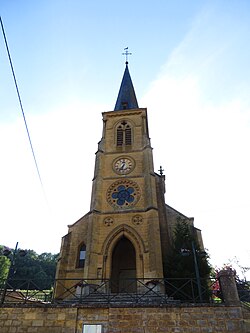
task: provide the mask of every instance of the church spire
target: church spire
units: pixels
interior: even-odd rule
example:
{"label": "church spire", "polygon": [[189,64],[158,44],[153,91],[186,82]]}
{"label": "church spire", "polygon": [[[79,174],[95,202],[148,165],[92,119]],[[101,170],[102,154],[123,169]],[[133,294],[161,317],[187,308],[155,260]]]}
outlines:
{"label": "church spire", "polygon": [[128,61],[126,61],[126,66],[121,84],[116,103],[114,110],[115,111],[119,110],[130,109],[139,108],[136,97],[132,81],[130,75],[128,67]]}

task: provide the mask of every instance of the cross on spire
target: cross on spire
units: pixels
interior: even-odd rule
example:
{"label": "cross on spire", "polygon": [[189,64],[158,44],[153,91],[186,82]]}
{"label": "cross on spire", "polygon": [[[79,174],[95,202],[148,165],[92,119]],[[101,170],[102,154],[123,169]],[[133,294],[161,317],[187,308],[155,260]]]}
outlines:
{"label": "cross on spire", "polygon": [[161,176],[163,175],[164,170],[161,165],[160,168],[158,171],[159,171]]}
{"label": "cross on spire", "polygon": [[121,54],[126,56],[126,61],[125,63],[127,66],[128,62],[128,56],[133,54],[128,52],[128,47],[124,48],[124,50],[125,52]]}

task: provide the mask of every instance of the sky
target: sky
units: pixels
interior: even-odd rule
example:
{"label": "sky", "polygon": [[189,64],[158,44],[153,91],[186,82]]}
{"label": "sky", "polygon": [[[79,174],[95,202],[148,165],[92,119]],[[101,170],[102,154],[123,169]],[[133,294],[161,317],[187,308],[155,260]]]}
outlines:
{"label": "sky", "polygon": [[[38,253],[47,252],[57,253],[60,249],[61,239],[67,232],[67,226],[72,224],[89,211],[95,155],[102,132],[102,112],[113,111],[125,66],[124,48],[129,46],[129,68],[140,107],[147,107],[151,142],[153,149],[155,172],[162,166],[166,177],[166,203],[188,217],[194,217],[195,226],[202,230],[204,244],[210,256],[211,264],[219,268],[231,262],[240,274],[240,266],[250,266],[250,229],[249,224],[250,174],[250,156],[249,152],[250,134],[250,4],[248,0],[156,0],[152,1],[132,0],[123,1],[41,0],[1,0],[0,10],[25,114],[42,181],[42,186],[37,174],[16,92],[2,33],[0,39],[0,208],[0,244],[14,248],[17,241],[20,248],[33,249]],[[250,270],[246,276],[250,281]]]}

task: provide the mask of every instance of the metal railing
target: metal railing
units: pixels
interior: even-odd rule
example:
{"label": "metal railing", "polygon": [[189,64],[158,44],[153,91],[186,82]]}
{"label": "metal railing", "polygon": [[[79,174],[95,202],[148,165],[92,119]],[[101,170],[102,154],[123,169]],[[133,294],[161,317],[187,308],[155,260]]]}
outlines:
{"label": "metal railing", "polygon": [[250,282],[244,281],[238,281],[236,285],[237,285],[237,288],[240,301],[246,306],[250,309]]}
{"label": "metal railing", "polygon": [[46,289],[41,289],[39,281],[10,279],[7,281],[0,282],[0,299],[2,304],[20,303],[23,304],[66,304],[70,303],[83,304],[134,304],[151,305],[168,304],[191,303],[213,303],[221,302],[221,299],[217,297],[215,287],[219,283],[213,278],[201,280],[201,290],[202,300],[200,300],[200,295],[196,279],[192,278],[172,279],[174,278],[158,279],[159,278],[151,279],[138,278],[136,279],[121,279],[116,281],[108,279],[57,279],[53,283],[44,281],[42,285],[46,285]]}
{"label": "metal railing", "polygon": [[[51,282],[43,280],[41,281],[37,280],[25,279],[13,279],[15,278],[2,281],[0,279],[0,303],[3,304],[17,303],[21,304],[30,303],[39,303],[43,304],[48,302],[51,303],[53,298],[53,288]],[[39,286],[46,285],[46,289]]]}

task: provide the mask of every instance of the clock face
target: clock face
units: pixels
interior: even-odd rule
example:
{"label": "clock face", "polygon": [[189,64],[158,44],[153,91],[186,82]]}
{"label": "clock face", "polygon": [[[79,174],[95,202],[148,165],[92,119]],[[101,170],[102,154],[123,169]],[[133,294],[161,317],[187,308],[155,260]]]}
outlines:
{"label": "clock face", "polygon": [[132,171],[132,170],[134,166],[134,162],[129,158],[126,157],[122,158],[118,158],[114,163],[114,169],[117,173],[122,174],[126,174]]}

